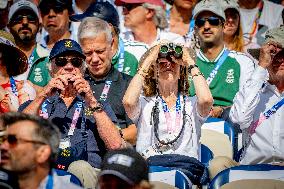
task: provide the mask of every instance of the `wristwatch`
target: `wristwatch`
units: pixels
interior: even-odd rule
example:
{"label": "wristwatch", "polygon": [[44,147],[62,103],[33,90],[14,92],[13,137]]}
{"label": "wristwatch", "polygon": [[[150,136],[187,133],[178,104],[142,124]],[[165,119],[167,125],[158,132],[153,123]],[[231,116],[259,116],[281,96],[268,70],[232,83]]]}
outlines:
{"label": "wristwatch", "polygon": [[190,65],[188,68],[189,75],[190,73],[191,75],[191,70],[195,67],[199,68],[198,67],[196,64],[192,64],[194,65]]}
{"label": "wristwatch", "polygon": [[95,107],[91,108],[93,107],[89,107],[85,109],[85,115],[88,116],[92,116],[94,112],[99,112],[103,111],[104,107],[102,103],[98,102],[97,102]]}

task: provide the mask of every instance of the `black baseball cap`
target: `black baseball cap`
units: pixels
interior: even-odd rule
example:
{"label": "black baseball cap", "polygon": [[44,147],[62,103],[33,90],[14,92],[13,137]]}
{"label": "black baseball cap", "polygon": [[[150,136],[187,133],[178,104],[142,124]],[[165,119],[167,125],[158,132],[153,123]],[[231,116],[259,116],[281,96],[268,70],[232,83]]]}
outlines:
{"label": "black baseball cap", "polygon": [[50,60],[66,52],[73,52],[82,57],[83,58],[85,58],[85,55],[84,55],[82,50],[80,46],[76,41],[69,39],[64,39],[57,42],[56,42],[51,51],[49,57]]}
{"label": "black baseball cap", "polygon": [[148,166],[146,161],[139,153],[134,150],[129,148],[130,149],[124,149],[109,151],[105,156],[102,162],[101,172],[100,172],[99,176],[108,175],[113,175],[127,182],[128,184],[133,185],[137,184],[144,180],[148,181],[149,180],[148,173]]}
{"label": "black baseball cap", "polygon": [[73,13],[72,0],[40,0],[39,4],[38,6],[41,11],[46,8],[49,7],[55,6],[56,7],[60,7],[67,8],[69,12],[69,13]]}
{"label": "black baseball cap", "polygon": [[70,16],[70,20],[73,21],[82,21],[84,18],[89,17],[96,17],[101,19],[109,23],[118,28],[119,26],[119,16],[117,11],[113,5],[107,1],[105,2],[99,2],[91,3],[91,4],[86,10],[84,13]]}

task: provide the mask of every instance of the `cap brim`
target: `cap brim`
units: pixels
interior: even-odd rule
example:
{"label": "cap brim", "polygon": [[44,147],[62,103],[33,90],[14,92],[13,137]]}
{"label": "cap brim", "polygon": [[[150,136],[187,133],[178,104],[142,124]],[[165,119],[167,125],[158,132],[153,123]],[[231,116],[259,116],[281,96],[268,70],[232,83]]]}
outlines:
{"label": "cap brim", "polygon": [[127,182],[128,184],[132,185],[136,184],[120,172],[119,171],[111,170],[104,170],[99,173],[99,177],[105,175],[113,175]]}
{"label": "cap brim", "polygon": [[83,13],[84,14],[77,14],[69,16],[69,19],[74,22],[79,22],[83,20],[84,18],[89,17]]}
{"label": "cap brim", "polygon": [[49,60],[54,59],[52,58],[58,57],[58,56],[63,54],[67,52],[73,52],[85,59],[87,57],[85,55],[80,52],[73,49],[68,50],[64,49],[64,51],[60,52],[59,52],[54,56],[49,56]]}
{"label": "cap brim", "polygon": [[260,50],[259,48],[255,49],[249,49],[247,50],[248,52],[254,59],[259,60]]}
{"label": "cap brim", "polygon": [[138,3],[143,3],[146,1],[140,0],[115,0],[115,5],[119,6],[123,6],[122,5],[127,3],[131,4],[129,3],[133,4]]}
{"label": "cap brim", "polygon": [[224,19],[225,20],[227,19],[223,17],[225,16],[220,15],[219,12],[208,9],[203,9],[201,10],[200,10],[194,14],[194,19],[196,19],[198,15],[202,12],[209,11],[207,12],[211,12],[220,17]]}

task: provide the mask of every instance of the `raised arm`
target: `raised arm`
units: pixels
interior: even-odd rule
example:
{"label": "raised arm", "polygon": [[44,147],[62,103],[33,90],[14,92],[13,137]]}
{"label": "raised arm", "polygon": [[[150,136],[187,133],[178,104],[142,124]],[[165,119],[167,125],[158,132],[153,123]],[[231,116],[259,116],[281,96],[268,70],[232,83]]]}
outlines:
{"label": "raised arm", "polygon": [[141,92],[142,91],[145,78],[146,77],[150,67],[151,67],[152,63],[156,61],[158,54],[160,46],[161,45],[157,45],[148,50],[142,57],[140,61],[140,67],[138,71],[131,81],[125,93],[123,100],[123,104],[127,113],[129,117],[132,121],[139,112],[139,103],[138,103]]}
{"label": "raised arm", "polygon": [[196,67],[195,62],[193,58],[193,53],[189,48],[185,47],[183,49],[183,56],[182,60],[184,65],[188,66],[190,74],[192,75],[192,78],[196,93],[197,99],[197,110],[199,114],[203,117],[204,117],[208,116],[212,107],[213,103],[213,98],[209,88],[203,75],[200,71],[198,67]]}

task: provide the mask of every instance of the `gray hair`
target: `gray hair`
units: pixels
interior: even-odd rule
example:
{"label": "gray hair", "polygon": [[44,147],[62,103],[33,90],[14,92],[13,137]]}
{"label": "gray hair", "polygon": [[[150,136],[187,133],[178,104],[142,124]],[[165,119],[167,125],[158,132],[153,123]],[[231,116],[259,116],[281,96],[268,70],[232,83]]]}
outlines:
{"label": "gray hair", "polygon": [[34,139],[40,141],[45,144],[51,147],[51,154],[49,158],[49,163],[51,167],[56,161],[59,146],[60,138],[60,132],[58,128],[58,127],[53,124],[48,120],[38,116],[16,112],[8,112],[10,113],[3,114],[0,116],[1,124],[5,127],[20,121],[29,121],[33,122],[36,126],[35,130],[34,131],[31,135]]}
{"label": "gray hair", "polygon": [[92,38],[97,36],[102,33],[104,33],[106,34],[107,42],[110,43],[112,42],[112,37],[111,26],[106,22],[96,17],[88,17],[84,19],[83,20],[80,25],[78,31],[78,41],[80,42],[83,38],[87,38],[91,37]]}
{"label": "gray hair", "polygon": [[155,12],[153,19],[154,22],[156,26],[157,27],[161,29],[164,29],[168,27],[168,23],[166,17],[166,13],[165,11],[161,6],[155,5],[148,3],[143,3],[142,7],[143,6],[145,8],[154,10]]}

